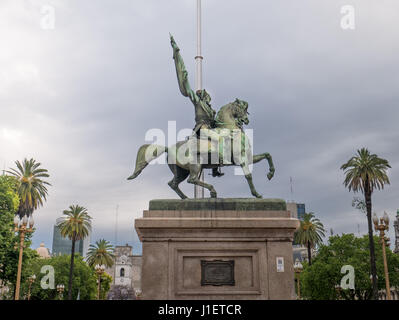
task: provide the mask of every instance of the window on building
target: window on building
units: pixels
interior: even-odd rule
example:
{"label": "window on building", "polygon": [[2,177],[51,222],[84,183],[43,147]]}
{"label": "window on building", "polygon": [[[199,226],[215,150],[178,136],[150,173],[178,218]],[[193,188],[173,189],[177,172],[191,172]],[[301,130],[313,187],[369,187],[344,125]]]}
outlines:
{"label": "window on building", "polygon": [[305,204],[297,204],[297,209],[298,219],[303,221],[304,217],[306,211],[305,210]]}
{"label": "window on building", "polygon": [[120,270],[120,277],[124,277],[125,275],[125,270],[126,269],[122,268]]}

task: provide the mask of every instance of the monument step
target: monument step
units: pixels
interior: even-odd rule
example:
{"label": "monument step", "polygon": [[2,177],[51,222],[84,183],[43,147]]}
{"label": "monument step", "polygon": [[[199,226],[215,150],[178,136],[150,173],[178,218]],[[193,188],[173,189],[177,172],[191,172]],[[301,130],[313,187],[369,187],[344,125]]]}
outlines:
{"label": "monument step", "polygon": [[205,198],[201,199],[159,199],[151,200],[149,204],[149,210],[171,210],[175,211],[202,210],[218,210],[225,211],[223,210],[240,211],[286,211],[287,209],[286,202],[282,199],[265,199],[243,198]]}

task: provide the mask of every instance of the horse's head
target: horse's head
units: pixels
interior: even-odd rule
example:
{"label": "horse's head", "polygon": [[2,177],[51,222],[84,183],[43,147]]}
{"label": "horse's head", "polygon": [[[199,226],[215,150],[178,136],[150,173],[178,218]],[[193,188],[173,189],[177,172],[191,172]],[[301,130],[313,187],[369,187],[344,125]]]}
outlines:
{"label": "horse's head", "polygon": [[216,119],[216,126],[219,127],[231,129],[242,129],[243,124],[247,125],[249,122],[248,116],[249,114],[247,110],[248,108],[248,103],[242,100],[236,99],[235,101],[228,104],[220,108],[217,114]]}
{"label": "horse's head", "polygon": [[242,129],[243,124],[248,125],[249,123],[248,114],[249,116],[248,109],[248,102],[241,100],[237,98],[232,104],[233,106],[232,110],[233,112],[233,116],[235,119],[238,127]]}

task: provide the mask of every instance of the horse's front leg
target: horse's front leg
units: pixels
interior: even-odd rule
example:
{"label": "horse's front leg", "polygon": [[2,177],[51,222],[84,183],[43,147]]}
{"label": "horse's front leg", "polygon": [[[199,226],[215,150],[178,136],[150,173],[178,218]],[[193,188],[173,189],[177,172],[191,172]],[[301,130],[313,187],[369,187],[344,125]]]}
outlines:
{"label": "horse's front leg", "polygon": [[275,170],[272,158],[270,154],[268,153],[263,153],[258,155],[253,156],[253,163],[256,163],[264,159],[267,159],[269,166],[269,174],[268,172],[267,177],[270,181],[274,175],[275,171]]}
{"label": "horse's front leg", "polygon": [[247,164],[245,163],[241,165],[242,168],[251,191],[251,194],[257,198],[262,198],[262,195],[261,195],[257,192],[253,183],[252,176],[252,175]]}

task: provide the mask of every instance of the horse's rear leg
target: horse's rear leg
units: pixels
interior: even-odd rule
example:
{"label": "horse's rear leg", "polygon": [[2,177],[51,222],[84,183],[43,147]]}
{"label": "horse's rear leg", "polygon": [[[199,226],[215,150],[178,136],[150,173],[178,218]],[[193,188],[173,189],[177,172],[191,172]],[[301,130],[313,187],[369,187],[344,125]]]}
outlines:
{"label": "horse's rear leg", "polygon": [[182,199],[186,199],[187,197],[181,190],[178,185],[187,178],[189,174],[189,171],[179,167],[175,164],[170,164],[169,166],[174,175],[174,177],[170,182],[169,180],[168,184]]}
{"label": "horse's rear leg", "polygon": [[186,181],[189,183],[203,187],[209,190],[210,192],[211,198],[215,198],[218,196],[217,195],[216,191],[212,185],[206,183],[201,181],[199,177],[202,171],[202,167],[201,164],[193,164],[191,165],[190,166],[190,175],[188,180]]}

